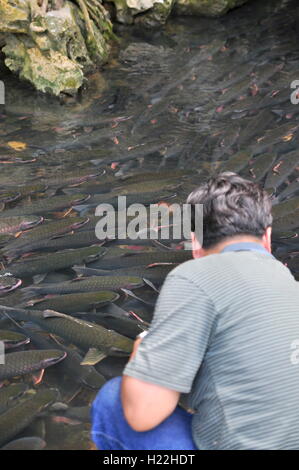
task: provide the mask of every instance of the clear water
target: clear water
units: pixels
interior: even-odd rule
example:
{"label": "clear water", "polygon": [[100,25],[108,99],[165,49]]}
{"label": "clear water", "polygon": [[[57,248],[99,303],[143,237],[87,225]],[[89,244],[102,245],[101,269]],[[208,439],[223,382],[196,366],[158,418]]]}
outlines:
{"label": "clear water", "polygon": [[[59,196],[69,184],[66,179],[77,171],[94,171],[96,167],[106,169],[107,173],[96,180],[111,184],[110,192],[117,186],[119,176],[130,174],[138,175],[148,171],[161,172],[176,169],[186,170],[187,177],[177,196],[182,199],[188,192],[233,155],[241,150],[248,152],[241,161],[229,168],[261,181],[273,193],[275,203],[298,197],[299,157],[298,148],[299,107],[290,102],[290,83],[299,78],[299,27],[299,15],[295,1],[267,1],[253,1],[220,19],[192,18],[172,18],[163,29],[147,32],[118,26],[116,31],[121,40],[119,48],[115,48],[112,60],[103,70],[92,75],[77,98],[66,97],[58,99],[38,94],[27,84],[21,83],[2,66],[1,77],[6,87],[6,106],[0,109],[0,181],[2,188],[16,190],[19,185],[43,183],[49,188],[29,196],[31,200],[51,197],[51,188],[56,188]],[[89,449],[94,447],[89,439],[89,423],[66,420],[62,412],[52,411],[47,416],[36,420],[23,434],[41,436],[46,440],[48,449]],[[53,386],[60,389],[62,400],[71,406],[89,406],[96,392],[74,385],[69,377],[62,377],[54,367],[47,370],[41,387]],[[287,222],[286,227],[279,227],[273,246],[278,257],[285,262],[289,262],[294,272],[298,276],[298,244],[295,239],[299,224]],[[269,164],[262,177],[253,170],[257,157],[266,152],[277,154],[273,164]],[[272,186],[270,175],[285,168],[283,163],[292,150],[297,164],[290,167],[276,188]],[[120,374],[125,361],[108,358],[101,369],[107,378]],[[68,271],[51,274],[47,281],[73,278],[74,274]],[[148,321],[152,309],[136,302],[134,306]],[[21,142],[27,145],[21,150],[15,151],[9,142]],[[8,297],[12,306],[20,300],[16,291]],[[44,214],[49,219],[60,217],[62,211]],[[30,285],[33,279],[24,279],[24,285]],[[13,207],[25,201],[19,201],[8,206]],[[145,290],[144,296],[155,296]],[[72,211],[67,217],[76,214]]]}

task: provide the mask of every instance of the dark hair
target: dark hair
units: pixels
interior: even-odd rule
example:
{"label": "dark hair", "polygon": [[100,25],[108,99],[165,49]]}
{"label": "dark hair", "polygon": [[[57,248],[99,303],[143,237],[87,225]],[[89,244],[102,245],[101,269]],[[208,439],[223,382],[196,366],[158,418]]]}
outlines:
{"label": "dark hair", "polygon": [[[202,244],[203,248],[208,248],[228,238],[240,235],[250,235],[258,238],[262,237],[268,227],[272,225],[271,204],[270,196],[259,185],[236,174],[231,172],[224,172],[211,178],[204,184],[193,191],[188,197],[187,202],[192,205],[199,204],[203,205],[203,240]],[[192,231],[195,231],[195,214],[194,207],[191,211],[191,223]]]}

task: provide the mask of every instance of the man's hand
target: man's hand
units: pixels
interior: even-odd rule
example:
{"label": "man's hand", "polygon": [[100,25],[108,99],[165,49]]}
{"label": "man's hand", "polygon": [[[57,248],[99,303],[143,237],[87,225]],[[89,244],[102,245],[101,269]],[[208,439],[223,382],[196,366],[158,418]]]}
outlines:
{"label": "man's hand", "polygon": [[136,354],[137,350],[139,346],[142,341],[143,338],[137,337],[137,338],[134,343],[133,348],[133,350],[130,357],[130,359],[131,361]]}
{"label": "man's hand", "polygon": [[[126,419],[129,425],[136,431],[143,432],[154,428],[167,418],[175,409],[179,401],[180,393],[170,389],[124,375],[122,382],[122,391],[121,395],[123,408]],[[130,360],[135,356],[139,346],[143,338],[136,338]]]}

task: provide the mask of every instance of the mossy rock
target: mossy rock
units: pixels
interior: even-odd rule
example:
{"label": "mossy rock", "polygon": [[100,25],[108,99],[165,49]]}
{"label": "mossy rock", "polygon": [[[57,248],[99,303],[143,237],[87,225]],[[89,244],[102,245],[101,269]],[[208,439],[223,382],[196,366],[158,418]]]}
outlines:
{"label": "mossy rock", "polygon": [[20,78],[28,80],[35,85],[36,89],[42,91],[58,95],[62,92],[70,94],[74,94],[82,86],[84,76],[81,66],[72,61],[59,52],[51,50],[43,52],[37,47],[31,47],[30,40],[26,36],[19,38],[11,34],[7,39],[4,51],[6,56],[5,63],[12,71],[19,73]]}
{"label": "mossy rock", "polygon": [[86,18],[77,4],[66,0],[61,8],[44,13],[35,0],[0,0],[0,32],[5,34],[5,45],[2,49],[6,57],[4,62],[10,70],[18,74],[22,78],[30,81],[38,90],[56,95],[62,92],[73,94],[82,86],[84,74],[92,71],[97,66],[107,62],[111,46],[110,42],[113,35],[111,22],[107,14],[100,5],[95,16],[95,22],[91,18],[87,26]]}
{"label": "mossy rock", "polygon": [[0,0],[0,32],[17,33],[26,33],[28,30],[28,19],[30,15],[30,3],[25,0],[16,0],[12,3],[7,0]]}
{"label": "mossy rock", "polygon": [[241,5],[247,2],[249,0],[177,0],[175,6],[175,10],[176,14],[181,15],[187,15],[210,16],[214,17],[223,15],[233,8]]}

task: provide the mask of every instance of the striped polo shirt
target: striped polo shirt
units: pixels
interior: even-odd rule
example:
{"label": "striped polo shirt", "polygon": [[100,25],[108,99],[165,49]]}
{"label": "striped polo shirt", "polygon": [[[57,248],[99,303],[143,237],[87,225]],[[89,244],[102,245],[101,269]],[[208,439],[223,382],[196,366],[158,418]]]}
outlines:
{"label": "striped polo shirt", "polygon": [[220,253],[185,262],[173,270],[167,277],[158,300],[149,333],[143,340],[135,356],[125,368],[124,374],[183,393],[189,393],[189,405],[195,412],[192,422],[193,437],[197,447],[202,450],[299,449],[299,287],[288,268],[278,261],[258,244],[241,243],[228,246]]}

